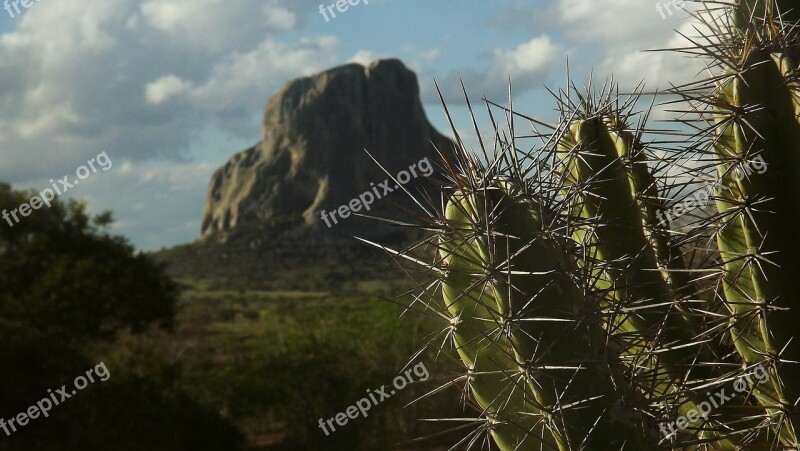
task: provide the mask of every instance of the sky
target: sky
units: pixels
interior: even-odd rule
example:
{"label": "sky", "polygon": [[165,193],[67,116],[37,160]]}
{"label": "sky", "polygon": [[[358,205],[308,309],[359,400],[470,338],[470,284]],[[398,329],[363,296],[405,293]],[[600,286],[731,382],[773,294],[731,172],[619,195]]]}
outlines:
{"label": "sky", "polygon": [[642,52],[646,50],[686,45],[680,34],[696,35],[688,12],[664,0],[505,0],[364,0],[326,20],[320,12],[320,0],[36,0],[27,8],[0,10],[0,179],[18,189],[44,190],[67,174],[74,180],[76,171],[91,160],[111,162],[100,166],[62,195],[86,202],[90,212],[114,211],[113,232],[127,237],[140,250],[154,250],[197,240],[210,175],[237,152],[255,144],[260,138],[262,108],[286,81],[352,61],[364,64],[379,58],[397,57],[418,74],[426,116],[442,132],[450,134],[433,82],[440,84],[460,131],[470,128],[460,83],[462,79],[474,103],[485,97],[504,104],[511,80],[515,109],[545,120],[554,120],[555,102],[545,86],[555,90],[565,88],[568,59],[572,81],[580,86],[591,78],[598,83],[612,76],[627,90],[644,80],[649,91],[694,79],[703,69],[702,61],[666,52]]}

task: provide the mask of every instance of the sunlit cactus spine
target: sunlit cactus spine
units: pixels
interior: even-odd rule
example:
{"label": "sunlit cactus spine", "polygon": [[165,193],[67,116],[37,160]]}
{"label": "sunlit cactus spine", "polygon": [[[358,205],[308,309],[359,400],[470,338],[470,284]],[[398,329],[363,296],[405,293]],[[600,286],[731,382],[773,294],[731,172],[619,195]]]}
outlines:
{"label": "sunlit cactus spine", "polygon": [[[704,360],[714,353],[703,334],[702,308],[690,307],[694,293],[680,253],[667,232],[668,224],[658,224],[656,210],[665,204],[635,135],[623,130],[625,112],[612,109],[610,115],[556,125],[543,146],[520,152],[516,138],[506,141],[496,134],[495,154],[483,147],[485,163],[459,146],[456,161],[444,160],[450,175],[443,214],[430,207],[427,227],[436,232],[424,244],[435,247],[437,258],[424,266],[438,274],[438,281],[427,285],[415,299],[447,320],[442,330],[463,363],[466,374],[453,380],[480,414],[475,420],[475,430],[462,441],[469,449],[487,435],[500,450],[521,449],[642,449],[655,445],[680,449],[736,449],[740,443],[754,443],[762,429],[751,421],[720,425],[721,418],[742,419],[721,409],[709,418],[693,420],[668,437],[658,423],[697,410],[697,396],[729,380],[711,373]],[[413,255],[423,244],[395,254],[420,263]],[[574,168],[570,156],[584,164],[596,157],[598,164]],[[603,132],[611,144],[603,149],[596,148]],[[611,97],[603,95],[597,101],[607,104]],[[591,107],[565,115],[586,113]],[[592,205],[586,194],[600,201]],[[591,167],[604,169],[592,175]],[[752,427],[753,437],[744,437]],[[595,135],[585,133],[590,126]]]}
{"label": "sunlit cactus spine", "polygon": [[[501,230],[506,228],[495,219],[499,214],[506,220],[514,214],[506,211],[496,212],[495,208],[505,209],[507,202],[502,202],[502,192],[496,188],[456,193],[446,208],[445,218],[453,228],[452,232],[443,235],[440,252],[444,271],[441,287],[443,300],[450,322],[450,337],[466,369],[465,384],[469,393],[485,412],[487,428],[500,450],[512,450],[532,443],[537,437],[550,448],[563,447],[566,437],[549,424],[540,389],[532,390],[525,381],[524,367],[519,356],[529,345],[516,325],[512,324],[510,300],[498,278],[492,276],[491,262],[497,249],[492,245],[503,238],[482,230],[480,225],[489,222]],[[502,205],[495,205],[495,200],[500,200]],[[527,226],[536,225],[531,220]]]}

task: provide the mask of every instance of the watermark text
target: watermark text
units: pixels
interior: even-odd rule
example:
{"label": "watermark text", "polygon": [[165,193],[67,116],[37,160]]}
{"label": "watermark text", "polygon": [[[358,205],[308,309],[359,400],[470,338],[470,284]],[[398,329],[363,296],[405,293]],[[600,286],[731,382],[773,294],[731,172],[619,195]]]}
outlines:
{"label": "watermark text", "polygon": [[412,374],[417,377],[418,382],[428,381],[430,374],[422,361],[412,368],[397,376],[392,383],[392,387],[388,387],[384,385],[377,389],[373,390],[367,389],[367,396],[361,399],[341,412],[327,420],[319,419],[319,427],[327,436],[336,431],[336,427],[334,423],[340,427],[345,426],[350,419],[355,420],[360,416],[367,417],[370,409],[375,406],[388,399],[398,391],[403,389],[409,384],[414,382]]}
{"label": "watermark text", "polygon": [[83,375],[77,376],[73,382],[74,389],[69,392],[66,384],[55,390],[47,389],[48,395],[27,409],[8,420],[0,417],[0,428],[5,432],[6,436],[10,436],[13,432],[17,432],[17,428],[27,425],[29,421],[37,418],[41,415],[47,418],[51,409],[76,394],[78,390],[82,390],[88,386],[89,382],[94,383],[96,381],[93,375],[98,377],[99,381],[103,382],[107,380],[111,377],[110,373],[105,364],[101,362],[93,368],[91,368]]}
{"label": "watermark text", "polygon": [[104,171],[109,170],[112,166],[112,161],[104,151],[95,157],[89,160],[86,165],[80,166],[76,171],[77,180],[70,181],[69,176],[65,176],[57,181],[50,179],[51,187],[46,188],[31,198],[29,202],[21,204],[19,207],[12,209],[9,213],[5,208],[2,212],[2,216],[11,228],[22,220],[17,215],[24,217],[29,216],[33,210],[37,210],[45,205],[49,208],[56,195],[61,195],[78,184],[80,180],[86,179],[89,175],[98,171],[95,166],[95,162]]}
{"label": "watermark text", "polygon": [[[321,211],[321,219],[324,221],[328,228],[332,227],[331,220],[334,224],[338,224],[337,213],[340,219],[346,219],[354,212],[359,212],[362,208],[369,212],[371,205],[377,200],[399,188],[420,175],[426,177],[430,176],[433,172],[433,168],[427,157],[422,160],[411,165],[407,170],[403,170],[398,173],[394,179],[397,183],[391,186],[391,180],[387,179],[375,186],[375,182],[369,184],[373,189],[364,192],[346,204],[331,212]],[[419,168],[420,174],[416,173]]]}
{"label": "watermark text", "polygon": [[[327,22],[336,17],[335,9],[342,13],[346,12],[350,6],[355,6],[359,4],[362,0],[337,0],[336,2],[329,5],[327,7],[323,4],[319,4],[319,12]],[[364,5],[369,5],[369,0],[363,0]],[[331,17],[329,19],[328,15],[329,13]]]}
{"label": "watermark text", "polygon": [[[715,393],[706,393],[707,399],[697,404],[697,407],[688,411],[685,416],[679,416],[675,421],[667,423],[660,423],[659,429],[662,433],[668,439],[677,434],[678,431],[687,429],[692,424],[698,422],[701,418],[706,421],[711,411],[722,406],[739,394],[744,394],[757,385],[765,383],[769,380],[769,375],[766,369],[762,365],[758,365],[733,381],[733,392],[728,393],[724,387]],[[752,377],[756,377],[754,381]]]}
{"label": "watermark text", "polygon": [[692,197],[688,197],[665,210],[656,210],[656,214],[658,218],[660,226],[665,227],[667,222],[672,222],[697,208],[704,208],[707,204],[713,193],[716,188],[720,187],[732,193],[737,187],[737,182],[753,173],[762,174],[766,172],[767,168],[767,164],[760,154],[754,158],[745,162],[742,166],[734,169],[732,173],[735,180],[730,182],[727,186],[723,186],[721,181],[695,192]]}

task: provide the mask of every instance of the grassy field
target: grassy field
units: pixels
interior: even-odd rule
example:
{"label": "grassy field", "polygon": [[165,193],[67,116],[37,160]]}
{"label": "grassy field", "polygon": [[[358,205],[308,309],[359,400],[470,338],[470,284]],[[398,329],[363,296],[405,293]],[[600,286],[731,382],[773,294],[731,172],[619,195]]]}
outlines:
{"label": "grassy field", "polygon": [[[249,449],[287,450],[293,449],[368,450],[391,449],[397,445],[442,429],[417,419],[463,415],[455,388],[448,394],[405,406],[446,380],[453,363],[445,360],[433,361],[433,353],[425,353],[410,363],[424,362],[431,375],[429,381],[411,386],[372,409],[368,417],[355,420],[327,437],[318,426],[318,418],[331,418],[363,397],[366,390],[390,384],[437,326],[420,315],[402,315],[405,308],[385,298],[389,293],[402,292],[403,282],[374,280],[343,283],[326,291],[231,289],[213,279],[180,279],[183,290],[175,333],[168,337],[170,351],[182,369],[179,380],[184,389],[219,409],[246,436]],[[446,437],[403,447],[397,449],[440,449]],[[408,300],[396,299],[401,305]]]}

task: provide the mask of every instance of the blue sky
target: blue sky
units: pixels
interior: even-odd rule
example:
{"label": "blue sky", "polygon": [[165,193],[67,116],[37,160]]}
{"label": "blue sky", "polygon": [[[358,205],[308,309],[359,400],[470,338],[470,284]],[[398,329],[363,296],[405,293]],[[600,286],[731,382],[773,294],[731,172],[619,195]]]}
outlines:
{"label": "blue sky", "polygon": [[207,184],[212,172],[236,152],[259,141],[262,106],[287,80],[351,61],[364,63],[383,57],[399,57],[418,74],[427,115],[439,130],[448,132],[431,83],[434,78],[441,84],[462,128],[469,129],[459,92],[462,78],[475,101],[484,95],[502,102],[509,76],[514,86],[516,107],[526,113],[552,120],[554,103],[542,85],[563,89],[567,56],[574,80],[580,85],[592,70],[597,80],[613,75],[627,88],[644,79],[651,89],[693,78],[701,63],[665,53],[644,53],[639,50],[681,45],[676,28],[693,35],[687,14],[681,11],[662,19],[653,2],[638,0],[374,0],[356,5],[328,22],[319,13],[320,0],[42,0],[13,18],[0,9],[0,179],[19,189],[42,189],[104,151],[114,163],[111,169],[93,174],[65,195],[87,201],[91,211],[112,210],[117,220],[113,231],[126,236],[140,249],[151,250],[191,241],[198,237]]}

